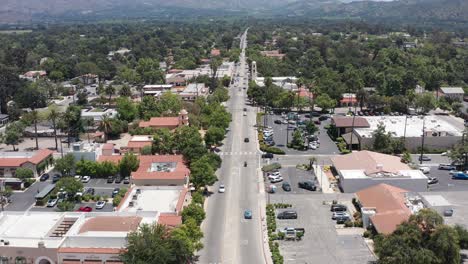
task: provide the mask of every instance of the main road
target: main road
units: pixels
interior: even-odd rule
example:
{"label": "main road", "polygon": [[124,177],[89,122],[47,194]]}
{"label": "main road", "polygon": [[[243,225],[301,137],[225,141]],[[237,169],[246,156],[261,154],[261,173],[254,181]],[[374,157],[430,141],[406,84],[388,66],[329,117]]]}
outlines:
{"label": "main road", "polygon": [[[263,248],[262,217],[264,196],[261,178],[257,175],[260,164],[260,157],[257,148],[257,137],[255,128],[256,116],[255,108],[246,105],[246,93],[248,86],[248,65],[246,64],[245,49],[247,45],[247,29],[241,37],[240,42],[241,53],[236,68],[233,82],[229,89],[230,99],[227,103],[228,110],[232,115],[232,120],[229,131],[221,149],[222,166],[218,171],[219,181],[211,189],[213,194],[206,200],[206,218],[202,225],[204,236],[203,242],[204,247],[199,253],[199,263],[207,264],[212,263],[231,263],[235,264],[250,263],[260,264],[266,262]],[[244,218],[244,210],[251,210],[253,218],[249,220]],[[218,193],[219,184],[225,184],[225,193]],[[247,137],[250,142],[245,142]],[[246,161],[247,166],[243,166]]]}

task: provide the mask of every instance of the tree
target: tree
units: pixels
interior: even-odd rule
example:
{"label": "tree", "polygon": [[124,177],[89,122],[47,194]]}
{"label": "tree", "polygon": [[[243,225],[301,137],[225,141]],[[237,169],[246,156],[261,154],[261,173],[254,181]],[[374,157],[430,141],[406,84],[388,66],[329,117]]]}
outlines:
{"label": "tree", "polygon": [[215,174],[214,168],[205,160],[199,159],[199,160],[192,162],[190,166],[191,171],[190,178],[191,183],[193,183],[196,188],[204,187],[209,185],[213,185],[216,182],[217,178]]}
{"label": "tree", "polygon": [[315,101],[318,107],[322,108],[322,111],[326,111],[326,110],[334,108],[336,105],[336,101],[333,99],[327,94],[320,94]]}
{"label": "tree", "polygon": [[393,139],[393,135],[389,132],[387,133],[383,124],[379,124],[373,134],[374,141],[372,149],[377,152],[389,154],[393,153],[392,143]]}
{"label": "tree", "polygon": [[359,103],[360,109],[362,111],[364,106],[365,106],[369,98],[369,95],[367,91],[363,89],[359,89],[356,94],[356,97]]}
{"label": "tree", "polygon": [[109,84],[105,89],[105,93],[108,97],[109,95],[109,97],[108,101],[110,106],[111,103],[111,99],[112,95],[116,94],[115,93],[115,89],[112,84]]}
{"label": "tree", "polygon": [[61,113],[60,113],[58,108],[54,105],[50,105],[46,114],[46,119],[52,122],[52,126],[54,131],[55,149],[58,149],[57,130],[58,124],[58,122],[61,116]]}
{"label": "tree", "polygon": [[81,106],[86,105],[88,102],[88,98],[87,98],[88,96],[85,91],[79,91],[77,94],[77,99],[76,103]]}
{"label": "tree", "polygon": [[205,143],[208,147],[211,146],[220,144],[223,139],[224,139],[225,131],[223,128],[218,127],[214,127],[212,126],[206,131],[205,136]]}
{"label": "tree", "polygon": [[21,80],[19,79],[17,69],[5,65],[0,63],[0,112],[5,113],[7,112],[7,104],[12,98],[21,86]]}
{"label": "tree", "polygon": [[131,97],[131,95],[132,95],[130,86],[126,84],[124,84],[121,88],[119,92],[119,95],[123,97]]}
{"label": "tree", "polygon": [[141,149],[141,153],[139,154],[144,155],[152,155],[152,146],[145,146]]}
{"label": "tree", "polygon": [[444,225],[439,225],[433,232],[430,236],[428,248],[438,257],[439,263],[454,264],[460,264],[460,250],[458,232],[454,228]]}
{"label": "tree", "polygon": [[436,107],[436,100],[433,94],[429,93],[425,93],[421,94],[417,94],[415,100],[415,105],[418,110],[422,113],[428,113],[428,112]]}
{"label": "tree", "polygon": [[[62,120],[64,122],[60,122],[60,126],[62,130],[66,130],[68,135],[68,139],[72,137],[78,137],[79,133],[83,130],[83,126],[81,116],[81,108],[77,106],[69,106],[64,114],[63,113]],[[69,148],[70,146],[70,140],[68,140],[68,146]]]}
{"label": "tree", "polygon": [[207,152],[200,134],[197,128],[188,126],[181,126],[176,129],[173,136],[174,148],[175,149],[184,156],[185,160],[190,163],[193,160],[206,154]]}
{"label": "tree", "polygon": [[139,160],[137,156],[132,153],[126,153],[119,163],[119,169],[121,178],[122,177],[129,177],[131,173],[137,170],[139,166]]}
{"label": "tree", "polygon": [[201,240],[203,237],[203,233],[200,228],[200,227],[193,218],[189,218],[179,227],[172,231],[172,234],[176,239],[181,240],[189,239],[191,243],[190,242],[191,246],[190,251],[193,252],[201,250],[203,247],[203,243],[202,245]]}
{"label": "tree", "polygon": [[412,161],[411,154],[407,151],[405,151],[402,156],[401,158],[401,162],[408,164],[410,164]]}
{"label": "tree", "polygon": [[190,263],[193,257],[191,241],[187,239],[181,239],[180,235],[171,235],[178,228],[170,230],[167,226],[159,224],[143,224],[135,231],[129,233],[127,237],[127,245],[126,250],[123,250],[120,257],[124,263],[142,264],[147,263],[175,264],[184,263]]}
{"label": "tree", "polygon": [[195,220],[196,224],[199,226],[202,222],[205,219],[206,215],[202,206],[195,203],[190,203],[188,206],[183,209],[182,214],[182,220],[184,223],[188,221],[191,219]]}
{"label": "tree", "polygon": [[166,154],[171,154],[174,148],[174,144],[173,137],[172,133],[166,128],[162,128],[157,130],[153,136],[152,153],[157,153],[161,155]]}
{"label": "tree", "polygon": [[114,176],[119,171],[119,167],[114,163],[109,161],[103,161],[105,162],[98,163],[98,165],[96,168],[96,176],[99,177],[103,177]]}
{"label": "tree", "polygon": [[32,170],[28,168],[24,168],[20,167],[21,168],[16,169],[15,176],[20,179],[24,180],[29,179],[34,177],[34,172]]}
{"label": "tree", "polygon": [[23,134],[24,129],[23,125],[19,122],[14,122],[7,126],[5,132],[4,139],[4,143],[7,145],[12,145],[13,149],[13,151],[16,151],[15,145],[18,145]]}
{"label": "tree", "polygon": [[104,141],[107,142],[109,135],[111,132],[113,128],[113,119],[106,115],[104,115],[101,120],[99,124],[99,130],[103,132],[104,134]]}
{"label": "tree", "polygon": [[293,138],[290,144],[291,144],[292,147],[296,149],[303,149],[304,147],[304,141],[301,133],[300,130],[295,130],[293,134]]}
{"label": "tree", "polygon": [[157,115],[171,115],[173,116],[178,114],[182,108],[182,102],[179,96],[170,92],[167,92],[160,96],[159,100],[156,105],[156,110],[159,114]]}
{"label": "tree", "polygon": [[68,176],[74,170],[75,166],[75,160],[73,155],[71,154],[67,154],[62,158],[58,158],[60,159],[55,160],[55,169],[60,172],[63,176]]}
{"label": "tree", "polygon": [[83,189],[83,184],[81,181],[77,181],[74,177],[62,177],[56,184],[57,191],[58,190],[63,189],[68,195],[69,199],[73,199],[75,197],[76,193],[81,192]]}
{"label": "tree", "polygon": [[39,149],[38,138],[37,127],[37,123],[41,121],[41,117],[38,112],[37,110],[33,110],[24,116],[24,120],[33,124],[34,125],[35,137],[36,149]]}
{"label": "tree", "polygon": [[117,106],[116,106],[119,117],[119,119],[124,120],[128,122],[131,122],[136,118],[137,114],[137,106],[127,97],[119,97],[121,98],[117,98]]}
{"label": "tree", "polygon": [[97,172],[99,164],[93,161],[87,160],[81,160],[76,163],[76,173],[79,175],[97,176]]}
{"label": "tree", "polygon": [[38,108],[42,108],[46,106],[47,102],[46,91],[41,87],[40,87],[38,82],[28,84],[18,91],[15,95],[14,101],[22,108],[29,108],[33,110]]}
{"label": "tree", "polygon": [[308,120],[304,122],[305,126],[305,131],[310,135],[314,135],[318,130],[318,129],[312,121]]}
{"label": "tree", "polygon": [[217,71],[219,67],[222,63],[221,59],[218,57],[212,57],[210,62],[211,76],[210,90],[213,91],[217,88]]}

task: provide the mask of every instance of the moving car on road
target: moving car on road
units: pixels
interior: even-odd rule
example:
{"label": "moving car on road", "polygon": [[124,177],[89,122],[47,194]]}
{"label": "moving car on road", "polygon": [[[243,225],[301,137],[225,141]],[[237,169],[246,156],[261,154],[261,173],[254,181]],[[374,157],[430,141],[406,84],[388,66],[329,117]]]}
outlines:
{"label": "moving car on road", "polygon": [[219,187],[218,192],[220,193],[224,193],[225,192],[225,188],[224,184],[221,184]]}
{"label": "moving car on road", "polygon": [[419,166],[419,170],[425,174],[431,173],[430,172],[430,167],[425,166],[421,166],[420,168]]}
{"label": "moving car on road", "polygon": [[438,179],[435,177],[428,177],[428,183],[429,185],[438,183]]}
{"label": "moving car on road", "polygon": [[244,138],[244,142],[247,143],[249,142],[249,138]]}
{"label": "moving car on road", "polygon": [[247,219],[252,219],[252,211],[248,209],[247,208],[244,212],[244,218]]}

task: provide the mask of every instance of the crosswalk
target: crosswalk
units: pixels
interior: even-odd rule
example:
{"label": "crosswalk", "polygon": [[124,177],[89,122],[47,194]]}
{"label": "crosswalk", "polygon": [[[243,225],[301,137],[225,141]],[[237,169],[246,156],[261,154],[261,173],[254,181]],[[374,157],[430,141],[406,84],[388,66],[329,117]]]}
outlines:
{"label": "crosswalk", "polygon": [[251,155],[255,155],[258,153],[256,152],[219,152],[218,155],[221,156],[234,156]]}

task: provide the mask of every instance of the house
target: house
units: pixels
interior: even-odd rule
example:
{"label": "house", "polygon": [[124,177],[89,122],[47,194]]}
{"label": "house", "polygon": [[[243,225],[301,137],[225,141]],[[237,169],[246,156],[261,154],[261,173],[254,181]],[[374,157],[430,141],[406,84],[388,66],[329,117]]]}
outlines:
{"label": "house", "polygon": [[173,130],[180,126],[186,126],[189,124],[189,120],[188,113],[185,109],[182,109],[179,114],[178,117],[153,117],[148,121],[142,121],[139,123],[139,127],[144,128],[149,127],[154,129],[167,128],[170,130]]}
{"label": "house", "polygon": [[54,152],[48,149],[42,149],[35,152],[0,152],[0,178],[14,178],[17,168],[25,168],[30,169],[34,172],[34,177],[38,177],[48,166],[52,165]]}
{"label": "house", "polygon": [[24,79],[31,81],[35,81],[40,78],[47,76],[47,75],[46,71],[45,71],[39,70],[41,71],[29,71],[25,73],[24,74],[19,76],[19,78]]}
{"label": "house", "polygon": [[210,53],[210,54],[212,57],[221,56],[221,51],[218,49],[212,49]]}
{"label": "house", "polygon": [[[294,91],[298,89],[296,82],[297,81],[297,77],[291,76],[282,76],[280,77],[271,77],[272,83],[277,86],[283,88],[281,89],[287,90]],[[265,77],[258,77],[253,80],[255,81],[257,85],[262,87],[265,86]]]}
{"label": "house", "polygon": [[338,155],[331,158],[333,166],[339,179],[340,188],[346,193],[352,193],[357,192],[363,189],[383,183],[390,184],[397,187],[405,188],[411,191],[420,192],[427,190],[427,178],[419,169],[412,169],[406,164],[402,163],[400,157],[369,151],[356,151],[346,155]]}
{"label": "house", "polygon": [[182,92],[178,93],[182,100],[187,101],[195,101],[197,98],[202,96],[205,97],[208,95],[209,90],[205,85],[204,83],[190,83]]}
{"label": "house", "polygon": [[0,112],[0,127],[1,127],[5,125],[9,122],[9,115],[5,114],[1,114]]}
{"label": "house", "polygon": [[126,48],[120,48],[119,50],[115,51],[110,51],[107,56],[109,60],[113,60],[112,59],[116,54],[120,54],[118,55],[123,56],[131,52],[132,51]]}
{"label": "house", "polygon": [[351,93],[343,93],[342,95],[342,99],[340,99],[339,104],[342,107],[347,107],[356,106],[358,105],[358,101],[356,95],[357,94]]}
{"label": "house", "polygon": [[363,224],[365,228],[373,227],[378,233],[387,235],[395,231],[398,225],[408,220],[410,216],[424,207],[420,197],[417,195],[405,189],[394,186],[390,184],[381,183],[361,190],[355,194],[358,204],[360,205]]}
{"label": "house", "polygon": [[174,85],[170,84],[160,84],[158,85],[147,85],[143,86],[143,91],[144,95],[153,95],[157,97],[159,97],[162,93],[166,92],[170,92]]}
{"label": "house", "polygon": [[151,147],[152,145],[153,140],[153,136],[149,135],[135,135],[137,136],[133,136],[128,143],[126,149],[131,152],[136,153],[141,153],[142,149],[145,147]]}
{"label": "house", "polygon": [[[158,186],[171,186],[169,185],[178,186],[187,185],[188,183],[190,172],[183,159],[183,155],[152,155],[148,156],[144,155],[145,156],[139,156],[139,167],[136,171],[131,173],[131,183],[137,185],[143,186],[147,185]],[[125,156],[119,155],[114,155],[110,156],[102,156],[99,158],[99,162],[109,161],[117,164]]]}
{"label": "house", "polygon": [[442,96],[455,100],[463,101],[463,98],[465,93],[463,88],[461,87],[440,87],[440,88],[437,92],[438,97]]}
{"label": "house", "polygon": [[309,99],[314,99],[314,94],[312,93],[307,89],[303,87],[301,87],[297,90],[296,94],[297,93],[299,97],[301,97]]}
{"label": "house", "polygon": [[283,60],[286,55],[287,54],[283,54],[278,50],[272,50],[270,51],[263,51],[259,52],[262,53],[260,54],[266,57],[274,58],[278,59]]}
{"label": "house", "polygon": [[98,83],[99,81],[99,76],[95,74],[87,73],[89,74],[86,74],[79,76],[73,79],[78,79],[79,81],[85,85],[89,85]]}

